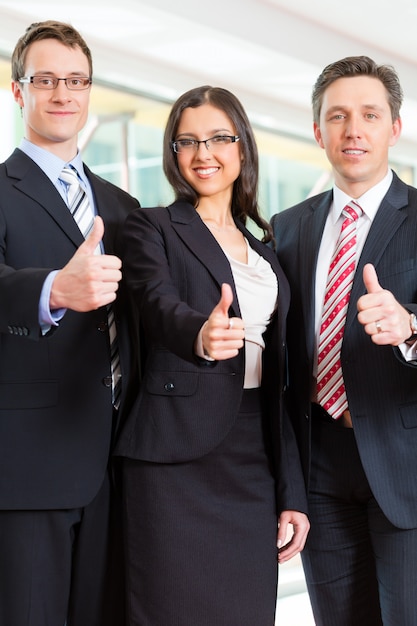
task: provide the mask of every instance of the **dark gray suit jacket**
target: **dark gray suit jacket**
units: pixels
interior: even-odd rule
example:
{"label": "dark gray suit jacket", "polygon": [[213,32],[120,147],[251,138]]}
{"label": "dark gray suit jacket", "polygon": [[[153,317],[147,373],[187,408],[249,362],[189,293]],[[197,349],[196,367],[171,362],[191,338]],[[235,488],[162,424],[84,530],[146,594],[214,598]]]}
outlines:
{"label": "dark gray suit jacket", "polygon": [[[191,204],[177,202],[166,208],[139,209],[129,216],[125,228],[126,248],[124,263],[127,283],[137,304],[147,346],[145,373],[138,398],[117,446],[117,453],[132,458],[163,463],[188,461],[205,455],[223,440],[237,417],[243,390],[244,368],[244,349],[234,358],[213,363],[197,358],[194,353],[194,343],[201,327],[219,301],[222,282],[230,284],[234,294],[230,316],[241,316],[229,261]],[[245,235],[254,249],[268,260],[277,275],[279,286],[278,313],[268,328],[264,356],[263,392],[270,418],[270,436],[274,447],[278,488],[278,509],[306,510],[305,492],[294,434],[288,419],[283,415],[281,398],[285,382],[285,323],[289,300],[288,284],[273,251],[256,239],[240,222],[236,225]]]}
{"label": "dark gray suit jacket", "polygon": [[[411,311],[417,312],[417,190],[405,184],[394,174],[394,179],[375,217],[357,267],[348,310],[341,355],[346,389],[360,455],[366,474],[375,497],[388,518],[399,528],[417,527],[417,369],[414,363],[406,364],[396,347],[374,345],[357,320],[356,302],[365,292],[362,276],[364,264],[374,264],[381,286],[392,292],[398,301]],[[310,438],[310,399],[312,395],[312,380],[314,349],[315,274],[318,252],[326,218],[332,201],[332,192],[328,191],[305,201],[273,217],[272,222],[277,243],[278,257],[290,283],[292,298],[288,320],[289,386],[287,397],[288,407],[300,445],[305,476],[308,483]]]}
{"label": "dark gray suit jacket", "polygon": [[[92,500],[102,483],[109,455],[112,423],[111,389],[108,385],[110,366],[106,308],[86,313],[67,312],[57,329],[42,338],[38,321],[39,298],[45,278],[51,270],[63,268],[84,240],[60,195],[41,169],[23,151],[17,150],[0,167],[0,509],[56,509],[80,507]],[[108,254],[120,253],[120,230],[128,211],[138,206],[138,202],[113,185],[94,175],[86,168],[95,197],[98,211],[105,223],[104,247]],[[131,361],[125,315],[119,315],[123,302],[123,287],[120,299],[115,305],[125,382],[129,376]]]}

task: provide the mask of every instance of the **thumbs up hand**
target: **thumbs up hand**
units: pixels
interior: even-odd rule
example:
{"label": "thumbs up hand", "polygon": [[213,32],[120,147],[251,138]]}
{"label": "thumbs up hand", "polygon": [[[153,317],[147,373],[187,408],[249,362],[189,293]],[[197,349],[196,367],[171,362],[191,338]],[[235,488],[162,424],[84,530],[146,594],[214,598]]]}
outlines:
{"label": "thumbs up hand", "polygon": [[237,355],[240,348],[242,348],[244,343],[244,325],[242,319],[235,317],[229,318],[228,312],[233,300],[233,294],[230,285],[224,283],[222,287],[220,300],[210,315],[202,330],[202,340],[205,353],[215,360],[225,360],[233,357]]}
{"label": "thumbs up hand", "polygon": [[81,312],[91,311],[114,301],[121,276],[121,262],[119,258],[113,255],[97,254],[96,250],[104,234],[104,226],[102,218],[97,215],[92,229],[87,238],[81,245],[65,267],[58,272],[53,282],[50,297],[50,310],[65,308]]}
{"label": "thumbs up hand", "polygon": [[412,333],[410,326],[410,314],[395,298],[391,292],[382,288],[379,282],[375,267],[371,264],[364,265],[363,275],[363,279],[367,294],[363,295],[357,302],[358,316],[358,320],[363,326],[366,333],[371,336],[372,341],[378,345],[391,345],[396,346],[402,343],[408,339]]}
{"label": "thumbs up hand", "polygon": [[364,284],[368,294],[373,294],[381,292],[383,290],[379,283],[377,274],[375,269],[372,264],[368,264],[364,266],[363,277]]}
{"label": "thumbs up hand", "polygon": [[93,254],[97,254],[97,249],[103,237],[104,233],[104,224],[102,219],[100,216],[96,216],[94,220],[93,226],[90,232],[84,242],[80,246],[77,251],[76,255],[81,256],[88,256]]}

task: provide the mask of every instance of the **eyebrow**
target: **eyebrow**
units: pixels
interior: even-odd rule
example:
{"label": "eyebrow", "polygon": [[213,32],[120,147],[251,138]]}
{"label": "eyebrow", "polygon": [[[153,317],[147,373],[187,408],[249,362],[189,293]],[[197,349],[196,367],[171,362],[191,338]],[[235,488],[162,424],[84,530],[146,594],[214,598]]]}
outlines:
{"label": "eyebrow", "polygon": [[[340,105],[335,105],[326,110],[326,114],[329,114],[334,113],[338,111],[348,111],[351,107],[342,104]],[[364,104],[359,107],[363,110],[368,110],[383,111],[384,109],[380,105],[374,104]]]}
{"label": "eyebrow", "polygon": [[[212,134],[208,135],[211,137],[217,134],[221,133],[225,133],[225,132],[234,134],[234,131],[233,131],[229,129],[221,128],[219,129],[215,129],[211,131],[208,131]],[[178,133],[177,137],[187,136],[188,137],[194,137],[198,136],[194,133],[190,132],[183,132],[179,134]]]}
{"label": "eyebrow", "polygon": [[[34,75],[43,76],[56,76],[58,75],[54,72],[50,71],[36,70],[35,72],[34,70]],[[74,76],[89,76],[89,74],[87,74],[83,71],[73,71],[69,73],[68,72],[67,77]]]}

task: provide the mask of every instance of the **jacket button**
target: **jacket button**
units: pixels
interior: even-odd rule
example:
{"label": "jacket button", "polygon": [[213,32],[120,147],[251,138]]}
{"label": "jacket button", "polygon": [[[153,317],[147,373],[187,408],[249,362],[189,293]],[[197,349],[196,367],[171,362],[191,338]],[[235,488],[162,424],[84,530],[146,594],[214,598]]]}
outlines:
{"label": "jacket button", "polygon": [[106,332],[107,330],[107,322],[103,321],[99,323],[98,328],[97,326],[98,331],[102,332]]}
{"label": "jacket button", "polygon": [[105,387],[110,388],[112,385],[112,377],[110,376],[104,377],[102,381]]}
{"label": "jacket button", "polygon": [[175,387],[174,383],[170,382],[164,385],[164,389],[169,392],[173,391]]}

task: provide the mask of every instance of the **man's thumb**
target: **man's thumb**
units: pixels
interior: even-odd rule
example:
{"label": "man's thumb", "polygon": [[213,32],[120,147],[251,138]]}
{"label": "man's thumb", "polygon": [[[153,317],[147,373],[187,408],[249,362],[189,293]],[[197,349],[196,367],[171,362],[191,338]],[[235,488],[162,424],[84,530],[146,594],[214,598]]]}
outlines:
{"label": "man's thumb", "polygon": [[375,293],[383,290],[379,283],[377,274],[375,269],[372,264],[365,264],[363,271],[363,279],[365,287],[368,293]]}
{"label": "man's thumb", "polygon": [[93,255],[96,249],[103,237],[104,233],[104,224],[102,219],[100,216],[96,216],[94,220],[93,226],[85,241],[79,248],[79,250],[88,255]]}

